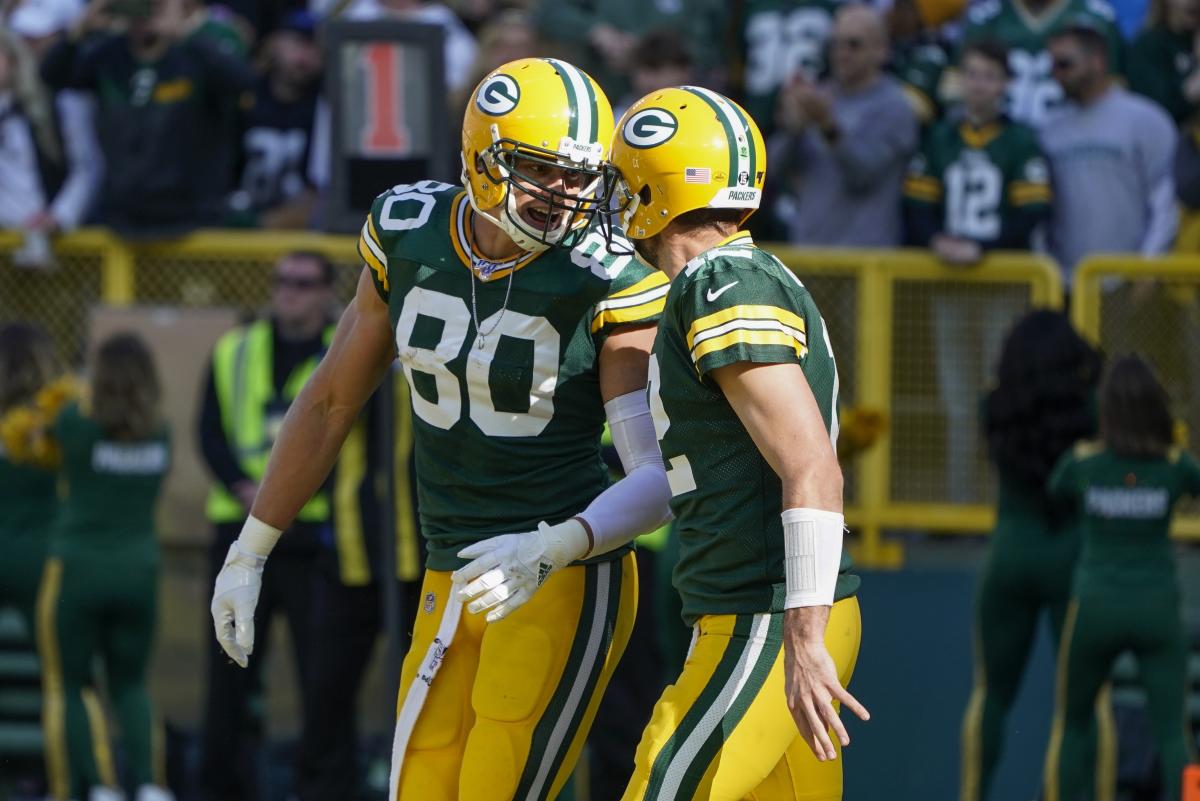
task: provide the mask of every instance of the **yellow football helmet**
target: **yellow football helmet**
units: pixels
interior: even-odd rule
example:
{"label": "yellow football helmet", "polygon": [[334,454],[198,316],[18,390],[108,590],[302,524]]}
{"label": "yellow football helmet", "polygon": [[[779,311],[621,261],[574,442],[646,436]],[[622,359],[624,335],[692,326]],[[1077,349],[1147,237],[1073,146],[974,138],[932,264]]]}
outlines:
{"label": "yellow football helmet", "polygon": [[671,221],[683,213],[702,208],[746,209],[738,224],[744,223],[759,206],[766,172],[766,146],[756,123],[739,105],[720,94],[701,87],[686,86],[655,91],[636,102],[619,121],[611,149],[610,161],[619,173],[617,210],[628,238],[645,239],[660,233]]}
{"label": "yellow football helmet", "polygon": [[[612,110],[606,95],[589,75],[565,61],[546,58],[529,58],[506,63],[486,76],[474,90],[465,113],[462,131],[462,181],[475,211],[496,223],[523,249],[536,252],[552,245],[571,247],[583,234],[594,215],[608,203],[616,176],[605,160],[613,129]],[[540,230],[517,215],[513,186],[547,204]],[[546,175],[547,166],[568,171],[560,189],[552,188],[537,177]]]}

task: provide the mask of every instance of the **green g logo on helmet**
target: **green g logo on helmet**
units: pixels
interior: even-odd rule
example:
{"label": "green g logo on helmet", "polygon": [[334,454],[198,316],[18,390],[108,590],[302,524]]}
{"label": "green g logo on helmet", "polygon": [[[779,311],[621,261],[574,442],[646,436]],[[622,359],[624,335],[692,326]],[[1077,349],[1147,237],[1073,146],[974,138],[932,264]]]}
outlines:
{"label": "green g logo on helmet", "polygon": [[633,148],[646,149],[660,145],[671,139],[678,129],[678,121],[672,113],[662,108],[653,107],[641,110],[628,119],[622,130],[622,139]]}
{"label": "green g logo on helmet", "polygon": [[478,90],[475,102],[477,107],[486,114],[493,116],[500,116],[510,113],[517,105],[520,98],[520,88],[518,84],[511,76],[504,74],[498,74],[485,82]]}

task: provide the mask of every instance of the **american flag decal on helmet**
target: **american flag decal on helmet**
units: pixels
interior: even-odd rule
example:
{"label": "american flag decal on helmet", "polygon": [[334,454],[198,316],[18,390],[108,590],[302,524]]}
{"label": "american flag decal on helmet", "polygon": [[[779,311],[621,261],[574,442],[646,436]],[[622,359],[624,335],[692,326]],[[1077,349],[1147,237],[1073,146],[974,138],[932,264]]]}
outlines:
{"label": "american flag decal on helmet", "polygon": [[709,184],[711,181],[711,170],[708,168],[686,167],[684,173],[684,183]]}

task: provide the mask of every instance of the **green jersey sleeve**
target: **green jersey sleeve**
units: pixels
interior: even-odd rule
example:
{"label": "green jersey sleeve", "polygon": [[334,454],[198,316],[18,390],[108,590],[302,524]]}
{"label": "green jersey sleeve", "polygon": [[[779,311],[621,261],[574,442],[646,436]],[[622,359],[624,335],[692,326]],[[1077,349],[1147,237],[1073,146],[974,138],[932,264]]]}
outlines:
{"label": "green jersey sleeve", "polygon": [[720,367],[738,362],[802,364],[808,350],[804,308],[798,297],[799,284],[793,288],[785,286],[780,279],[764,270],[738,268],[731,257],[710,261],[703,265],[685,286],[679,304],[680,321],[691,360],[699,373],[705,375]]}
{"label": "green jersey sleeve", "polygon": [[422,181],[415,184],[401,184],[384,191],[374,201],[360,232],[358,253],[371,272],[377,291],[384,302],[388,302],[391,284],[391,270],[395,269],[391,257],[398,252],[398,246],[405,233],[426,226],[439,202],[445,204],[462,189],[456,186],[435,181]]}
{"label": "green jersey sleeve", "polygon": [[903,187],[904,202],[910,205],[935,207],[941,205],[944,189],[937,163],[939,149],[937,144],[940,137],[940,130],[936,129],[928,135],[922,148],[910,161]]}
{"label": "green jersey sleeve", "polygon": [[1006,188],[1009,203],[1015,208],[1040,213],[1048,211],[1052,198],[1049,166],[1031,130],[1019,125],[1018,135],[1013,136],[1015,167]]}

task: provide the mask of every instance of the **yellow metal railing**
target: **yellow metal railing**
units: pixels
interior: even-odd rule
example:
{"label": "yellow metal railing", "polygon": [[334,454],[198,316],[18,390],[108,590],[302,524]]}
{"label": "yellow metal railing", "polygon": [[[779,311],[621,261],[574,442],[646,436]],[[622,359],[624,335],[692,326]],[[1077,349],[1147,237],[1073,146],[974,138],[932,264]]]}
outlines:
{"label": "yellow metal railing", "polygon": [[[974,411],[987,385],[1000,338],[1014,318],[1034,307],[1061,307],[1062,291],[1059,270],[1052,261],[1026,253],[995,253],[979,266],[967,269],[950,268],[920,250],[805,250],[769,244],[769,248],[807,284],[831,330],[843,380],[843,404],[885,410],[891,421],[888,432],[848,471],[847,520],[861,535],[854,554],[862,564],[876,567],[897,566],[903,559],[900,544],[883,540],[884,528],[960,533],[988,531],[994,524],[991,481],[980,446],[969,460],[976,477],[969,489],[973,497],[963,502],[948,503],[925,485],[951,481],[943,454],[947,443],[913,441],[909,432],[929,428],[929,407],[939,405],[936,368],[928,367],[938,360],[929,309],[999,303],[1008,312],[992,321],[992,330],[985,333],[992,346],[968,348],[959,368],[971,374],[966,396],[946,399]],[[913,363],[928,365],[923,374],[914,375]],[[972,411],[970,438],[978,440]],[[851,328],[854,342],[845,347]]]}
{"label": "yellow metal railing", "polygon": [[[1109,356],[1135,352],[1152,361],[1170,397],[1174,416],[1188,423],[1191,453],[1200,450],[1200,255],[1176,254],[1152,258],[1115,254],[1089,258],[1075,269],[1070,313],[1075,326]],[[1178,537],[1200,540],[1200,503],[1192,501],[1180,507],[1172,531]]]}
{"label": "yellow metal railing", "polygon": [[[899,544],[883,540],[883,529],[984,533],[993,525],[992,484],[972,416],[965,439],[974,444],[965,457],[966,471],[951,470],[953,444],[944,432],[947,409],[963,405],[972,410],[985,389],[1001,335],[1013,319],[1031,307],[1060,305],[1059,272],[1050,261],[1025,254],[993,254],[978,268],[950,269],[921,251],[812,250],[768,245],[808,286],[825,317],[840,365],[843,404],[883,410],[892,421],[888,431],[847,473],[847,517],[859,533],[855,554],[865,566],[897,565],[903,557]],[[50,327],[71,359],[82,355],[89,310],[95,303],[189,307],[230,306],[249,313],[267,302],[271,266],[283,253],[301,248],[321,252],[337,264],[343,299],[351,294],[360,269],[353,237],[300,233],[202,231],[174,240],[128,243],[100,229],[87,229],[56,239],[57,270],[43,273],[17,269],[5,264],[20,238],[0,232],[0,319],[33,318]],[[950,309],[986,309],[1003,308],[982,340],[967,343],[955,356],[963,396],[946,398],[939,388],[936,317]],[[960,498],[949,492],[959,471],[965,474]]]}

